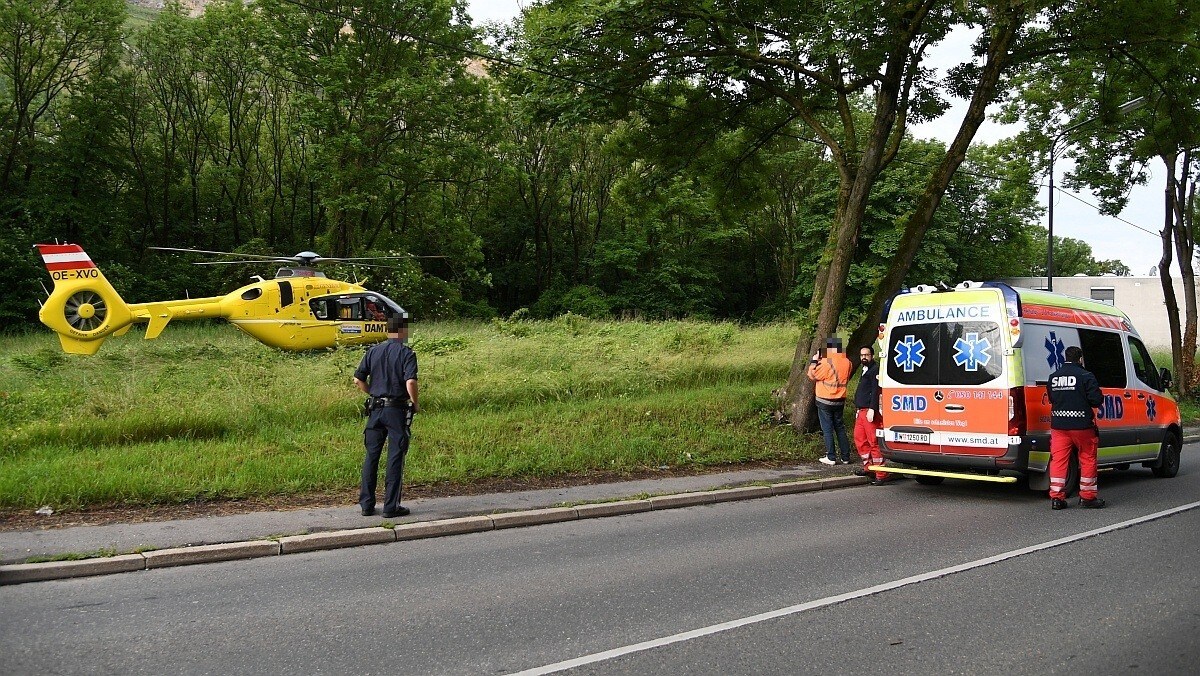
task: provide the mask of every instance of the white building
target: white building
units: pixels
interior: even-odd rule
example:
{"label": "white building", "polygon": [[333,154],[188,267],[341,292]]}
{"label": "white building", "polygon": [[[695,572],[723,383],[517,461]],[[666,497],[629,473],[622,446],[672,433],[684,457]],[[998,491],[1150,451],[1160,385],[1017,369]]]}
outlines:
{"label": "white building", "polygon": [[[1168,320],[1161,280],[1157,277],[1076,276],[1074,277],[1054,277],[1053,289],[1055,293],[1102,301],[1111,304],[1126,313],[1146,345],[1152,349],[1170,349],[1171,344]],[[1015,286],[1037,289],[1046,289],[1046,277],[1022,277],[997,280]],[[1182,279],[1176,277],[1173,282],[1175,296],[1179,306],[1180,326],[1184,325],[1184,295]]]}

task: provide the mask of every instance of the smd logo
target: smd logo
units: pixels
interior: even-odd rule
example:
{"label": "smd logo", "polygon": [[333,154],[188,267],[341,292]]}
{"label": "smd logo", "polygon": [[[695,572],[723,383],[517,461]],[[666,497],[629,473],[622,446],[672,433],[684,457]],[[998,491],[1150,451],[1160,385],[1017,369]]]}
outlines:
{"label": "smd logo", "polygon": [[918,395],[894,395],[891,399],[891,410],[905,412],[924,412],[927,408],[927,401],[926,397]]}

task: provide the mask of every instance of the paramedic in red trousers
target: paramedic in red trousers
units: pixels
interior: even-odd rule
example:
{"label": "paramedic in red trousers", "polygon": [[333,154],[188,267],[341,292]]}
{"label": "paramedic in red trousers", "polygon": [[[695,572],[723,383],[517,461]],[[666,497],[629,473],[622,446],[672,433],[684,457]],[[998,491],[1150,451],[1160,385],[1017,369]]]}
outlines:
{"label": "paramedic in red trousers", "polygon": [[877,431],[882,429],[882,417],[880,407],[880,390],[878,382],[879,365],[874,358],[874,349],[870,346],[864,346],[860,350],[861,373],[854,397],[856,412],[854,432],[854,440],[857,451],[863,464],[863,469],[855,471],[855,475],[871,477],[873,485],[883,485],[895,481],[885,472],[871,472],[867,467],[885,463],[879,448]]}
{"label": "paramedic in red trousers", "polygon": [[1076,346],[1066,348],[1064,365],[1050,375],[1047,385],[1051,407],[1050,474],[1050,496],[1052,509],[1057,510],[1068,507],[1066,482],[1070,458],[1073,451],[1077,451],[1080,471],[1079,497],[1081,506],[1089,508],[1102,508],[1106,504],[1097,494],[1098,487],[1097,454],[1099,437],[1093,409],[1103,404],[1103,397],[1096,377],[1084,368],[1082,350]]}
{"label": "paramedic in red trousers", "polygon": [[807,377],[815,383],[816,406],[826,448],[826,455],[818,460],[827,465],[838,465],[838,445],[840,450],[842,464],[850,464],[850,446],[843,417],[847,386],[853,370],[853,365],[842,350],[841,340],[835,337],[829,337],[824,352],[813,356],[807,371]]}

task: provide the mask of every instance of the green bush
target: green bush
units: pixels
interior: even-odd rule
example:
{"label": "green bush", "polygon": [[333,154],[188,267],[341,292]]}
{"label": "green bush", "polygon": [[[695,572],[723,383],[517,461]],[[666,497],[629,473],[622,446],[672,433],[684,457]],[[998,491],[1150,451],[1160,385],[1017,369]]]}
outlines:
{"label": "green bush", "polygon": [[531,326],[529,322],[530,311],[526,308],[519,308],[506,318],[494,318],[491,323],[494,328],[501,334],[513,337],[523,337],[528,336],[531,332]]}
{"label": "green bush", "polygon": [[602,319],[610,317],[612,309],[605,293],[597,287],[588,285],[580,285],[571,288],[563,295],[559,305],[560,311],[594,319]]}

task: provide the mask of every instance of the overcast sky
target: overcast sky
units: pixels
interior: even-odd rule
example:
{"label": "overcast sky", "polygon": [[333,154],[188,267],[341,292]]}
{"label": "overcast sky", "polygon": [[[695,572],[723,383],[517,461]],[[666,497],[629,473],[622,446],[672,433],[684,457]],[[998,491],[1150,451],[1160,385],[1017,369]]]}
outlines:
{"label": "overcast sky", "polygon": [[[1088,243],[1097,259],[1119,259],[1131,269],[1134,276],[1145,276],[1156,266],[1161,254],[1161,243],[1157,235],[1163,219],[1163,184],[1165,168],[1151,164],[1149,184],[1135,189],[1127,207],[1119,219],[1102,215],[1095,209],[1061,192],[1060,186],[1064,171],[1070,168],[1068,161],[1057,161],[1056,166],[1055,235],[1079,239]],[[505,21],[517,15],[522,7],[531,3],[517,0],[470,0],[470,14],[476,23],[490,20]],[[966,102],[960,102],[938,121],[914,126],[911,131],[915,136],[940,139],[948,143],[956,132],[966,107]],[[939,56],[944,55],[947,63],[956,64],[968,50],[972,36],[965,33],[951,35],[932,55],[932,65],[936,65]],[[1006,127],[988,121],[979,131],[975,141],[989,143],[1016,133],[1019,129]],[[1076,196],[1090,204],[1099,204],[1095,196],[1085,192]],[[1045,209],[1049,191],[1043,186],[1038,201]],[[1042,175],[1039,182],[1046,185],[1046,176]],[[1174,275],[1178,275],[1178,265],[1173,265]],[[1046,225],[1046,217],[1043,212],[1042,225]]]}

